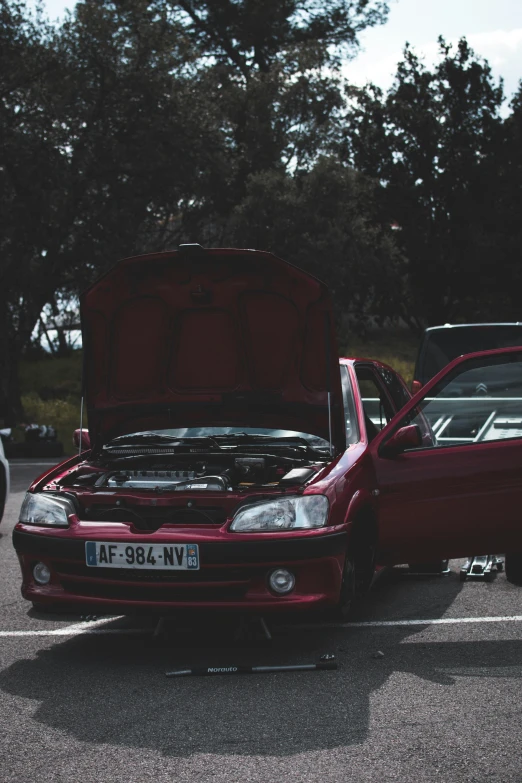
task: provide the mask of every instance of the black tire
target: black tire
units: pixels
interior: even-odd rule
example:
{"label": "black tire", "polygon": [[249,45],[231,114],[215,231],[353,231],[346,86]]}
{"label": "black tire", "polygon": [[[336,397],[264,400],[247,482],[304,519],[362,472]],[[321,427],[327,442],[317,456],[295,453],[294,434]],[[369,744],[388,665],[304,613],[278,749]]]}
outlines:
{"label": "black tire", "polygon": [[0,466],[0,522],[2,519],[5,508],[6,498],[6,488],[7,490],[5,472],[2,466]]}
{"label": "black tire", "polygon": [[345,559],[339,602],[333,613],[336,620],[341,621],[347,620],[354,602],[359,597],[365,594],[370,588],[374,575],[377,550],[377,539],[375,523],[369,517],[360,517],[354,524],[354,529],[351,536]]}
{"label": "black tire", "polygon": [[355,523],[349,546],[350,550],[353,554],[355,573],[355,597],[364,596],[370,588],[374,577],[377,554],[377,528],[373,518],[368,515],[362,515]]}
{"label": "black tire", "polygon": [[507,581],[518,586],[522,586],[522,553],[506,553],[505,558],[505,572]]}
{"label": "black tire", "polygon": [[353,556],[347,552],[343,569],[343,574],[338,604],[333,610],[331,614],[333,620],[343,622],[348,619],[356,594],[356,585],[355,570]]}

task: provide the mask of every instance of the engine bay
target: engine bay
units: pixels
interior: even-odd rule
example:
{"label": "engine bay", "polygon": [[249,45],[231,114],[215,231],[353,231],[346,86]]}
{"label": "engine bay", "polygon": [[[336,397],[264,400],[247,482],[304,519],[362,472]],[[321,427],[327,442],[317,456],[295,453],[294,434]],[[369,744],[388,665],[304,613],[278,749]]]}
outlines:
{"label": "engine bay", "polygon": [[141,455],[96,463],[81,464],[56,481],[58,486],[70,488],[80,487],[91,490],[148,490],[156,493],[196,491],[221,492],[247,490],[252,487],[300,486],[305,484],[323,468],[326,463],[277,455],[226,454],[217,455],[211,453],[207,455],[174,455],[168,460],[162,455],[151,456]]}

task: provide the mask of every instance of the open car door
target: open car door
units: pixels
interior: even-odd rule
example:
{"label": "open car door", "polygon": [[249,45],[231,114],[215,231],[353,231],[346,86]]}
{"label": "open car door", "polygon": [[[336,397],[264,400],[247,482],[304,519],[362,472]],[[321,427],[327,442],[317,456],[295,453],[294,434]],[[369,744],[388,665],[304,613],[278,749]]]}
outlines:
{"label": "open car door", "polygon": [[522,552],[522,348],[510,348],[467,355],[452,362],[407,403],[379,434],[370,447],[378,493],[379,535],[378,563],[387,564],[429,561],[488,553]]}

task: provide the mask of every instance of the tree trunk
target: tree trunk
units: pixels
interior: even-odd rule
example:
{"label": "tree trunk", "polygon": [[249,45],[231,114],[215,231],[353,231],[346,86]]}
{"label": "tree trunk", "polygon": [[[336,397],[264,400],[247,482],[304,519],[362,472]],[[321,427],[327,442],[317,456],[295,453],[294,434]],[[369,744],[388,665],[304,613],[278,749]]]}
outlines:
{"label": "tree trunk", "polygon": [[17,338],[13,336],[10,327],[6,302],[1,302],[0,307],[0,423],[7,427],[12,427],[24,420],[24,414],[21,399],[18,371],[18,364],[20,356],[20,349]]}

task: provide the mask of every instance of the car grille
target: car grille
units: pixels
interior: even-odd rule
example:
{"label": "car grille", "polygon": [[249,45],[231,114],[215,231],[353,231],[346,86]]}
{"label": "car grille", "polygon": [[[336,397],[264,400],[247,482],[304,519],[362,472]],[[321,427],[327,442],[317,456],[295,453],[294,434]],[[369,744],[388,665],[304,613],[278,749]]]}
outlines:
{"label": "car grille", "polygon": [[222,525],[227,517],[226,511],[221,507],[204,506],[191,508],[183,507],[138,505],[129,505],[117,507],[113,505],[97,504],[82,510],[81,519],[101,521],[121,521],[127,522],[131,521],[134,527],[141,530],[156,530],[165,524],[173,524],[183,526],[189,526],[203,524]]}

